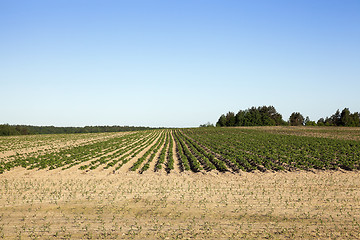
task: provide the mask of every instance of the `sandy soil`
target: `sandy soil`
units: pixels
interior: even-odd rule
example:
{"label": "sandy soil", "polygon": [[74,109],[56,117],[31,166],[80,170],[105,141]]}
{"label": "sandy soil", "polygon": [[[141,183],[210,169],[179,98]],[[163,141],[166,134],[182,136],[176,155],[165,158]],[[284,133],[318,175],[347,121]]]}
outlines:
{"label": "sandy soil", "polygon": [[214,172],[203,174],[188,173],[176,174],[156,173],[140,175],[132,172],[111,174],[105,171],[86,174],[73,168],[64,171],[58,170],[24,170],[19,168],[0,175],[0,238],[9,239],[126,239],[214,239],[263,238],[286,239],[312,238],[323,239],[360,239],[360,176],[358,172],[322,171],[314,173],[301,171],[297,172],[221,174]]}
{"label": "sandy soil", "polygon": [[[129,171],[129,167],[153,145],[160,136],[156,139],[117,171],[113,171],[114,167],[105,170],[101,167],[90,171],[78,170],[78,166],[63,170],[59,168],[52,170],[26,170],[22,168],[15,168],[0,175],[0,238],[7,239],[188,239],[249,239],[254,238],[293,239],[308,238],[325,239],[360,239],[360,172],[331,171],[259,172],[221,173],[217,171],[193,173],[189,171],[181,172],[176,152],[176,144],[173,145],[174,168],[169,175],[165,170],[154,172],[154,167],[160,153],[161,147],[148,170],[142,174]],[[110,134],[100,134],[81,140],[81,135],[67,136],[57,142],[52,142],[52,137],[42,137],[32,147],[26,143],[14,147],[17,151],[38,146],[45,146],[50,151],[67,147],[66,139],[70,138],[73,143],[84,144],[88,141],[96,141],[117,136]],[[286,134],[304,134],[300,128],[285,128]],[[267,131],[274,131],[274,128],[263,128]],[[278,128],[277,133],[281,135],[283,130]],[[19,143],[15,137],[14,144]]]}

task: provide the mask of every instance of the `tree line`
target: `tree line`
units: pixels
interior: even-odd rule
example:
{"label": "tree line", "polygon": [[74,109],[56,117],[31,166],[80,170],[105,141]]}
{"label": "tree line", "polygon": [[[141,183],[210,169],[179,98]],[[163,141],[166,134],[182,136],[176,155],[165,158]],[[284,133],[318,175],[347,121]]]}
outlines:
{"label": "tree line", "polygon": [[[230,111],[226,114],[222,114],[218,120],[216,124],[217,127],[236,126],[276,126],[280,125],[303,126],[303,125],[310,126],[339,126],[360,127],[360,114],[357,112],[351,113],[349,108],[345,108],[340,112],[338,109],[332,116],[324,118],[320,118],[317,122],[311,121],[309,117],[304,118],[304,116],[299,112],[293,112],[289,117],[288,121],[284,121],[281,114],[277,112],[273,106],[263,106],[259,107],[252,107],[245,110],[241,110],[236,114]],[[202,127],[211,125],[201,125]]]}
{"label": "tree line", "polygon": [[272,106],[263,106],[261,107],[252,107],[246,110],[241,110],[236,114],[233,112],[229,112],[226,114],[222,114],[215,126],[221,127],[228,126],[265,126],[284,125],[288,124],[282,119],[282,115],[276,111],[276,109]]}
{"label": "tree line", "polygon": [[122,126],[96,126],[74,127],[66,127],[44,126],[17,125],[1,124],[0,127],[0,136],[26,135],[35,134],[59,134],[82,133],[90,133],[113,132],[135,131],[153,129],[149,127]]}

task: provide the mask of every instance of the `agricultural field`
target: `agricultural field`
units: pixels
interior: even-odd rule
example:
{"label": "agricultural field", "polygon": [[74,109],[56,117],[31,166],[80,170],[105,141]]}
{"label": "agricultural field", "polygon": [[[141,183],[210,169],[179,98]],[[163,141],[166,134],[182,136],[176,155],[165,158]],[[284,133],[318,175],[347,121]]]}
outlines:
{"label": "agricultural field", "polygon": [[136,132],[0,137],[0,238],[11,239],[179,239],[185,238],[206,239],[268,238],[281,239],[308,238],[329,239],[360,239],[360,128],[246,127],[233,128],[203,128],[146,130]]}
{"label": "agricultural field", "polygon": [[58,168],[64,169],[75,168],[87,172],[97,169],[101,171],[108,171],[112,173],[131,171],[139,173],[165,171],[165,173],[190,171],[195,172],[208,172],[213,171],[238,173],[242,171],[250,172],[257,170],[264,172],[286,170],[286,171],[319,169],[320,170],[360,170],[360,131],[356,129],[313,128],[255,127],[257,128],[214,128],[172,129],[119,133],[82,134],[5,137],[0,138],[0,173],[19,167],[30,169],[43,169],[52,170]]}

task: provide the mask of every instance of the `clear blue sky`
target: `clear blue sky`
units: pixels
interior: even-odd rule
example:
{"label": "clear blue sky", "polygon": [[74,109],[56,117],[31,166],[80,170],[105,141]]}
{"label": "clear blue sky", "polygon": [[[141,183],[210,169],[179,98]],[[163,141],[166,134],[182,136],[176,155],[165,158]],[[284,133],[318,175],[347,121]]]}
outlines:
{"label": "clear blue sky", "polygon": [[296,1],[184,0],[178,1],[134,0],[119,1],[103,0],[94,1],[84,0],[0,0],[0,123],[62,126],[115,125],[174,126],[178,127],[197,126],[208,121],[215,123],[221,114],[255,106],[274,105],[286,121],[292,112],[298,111],[314,120],[331,115],[339,108],[349,107],[351,112],[360,111],[360,1],[306,0]]}

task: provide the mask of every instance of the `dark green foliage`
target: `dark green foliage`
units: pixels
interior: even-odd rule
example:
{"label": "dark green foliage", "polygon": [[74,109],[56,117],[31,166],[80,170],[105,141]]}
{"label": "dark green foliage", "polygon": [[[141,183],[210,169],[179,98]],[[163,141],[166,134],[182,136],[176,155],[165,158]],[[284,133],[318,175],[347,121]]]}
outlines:
{"label": "dark green foliage", "polygon": [[277,112],[273,106],[263,106],[261,107],[253,107],[246,110],[240,110],[235,116],[233,112],[229,112],[225,115],[221,115],[216,125],[216,126],[220,127],[227,126],[269,126],[280,125],[284,125],[287,123],[282,119],[282,115]]}
{"label": "dark green foliage", "polygon": [[307,126],[317,126],[315,122],[316,121],[310,121],[305,124]]}
{"label": "dark green foliage", "polygon": [[324,118],[320,118],[317,122],[317,126],[324,126],[325,125],[325,121]]}
{"label": "dark green foliage", "polygon": [[298,112],[294,112],[290,115],[289,122],[291,126],[300,126],[304,125],[304,119],[303,115]]}
{"label": "dark green foliage", "polygon": [[356,113],[350,114],[350,122],[348,126],[355,127],[360,127],[360,114],[358,112],[354,112]]}
{"label": "dark green foliage", "polygon": [[205,123],[207,124],[202,124],[198,127],[214,127],[214,125],[209,122]]}
{"label": "dark green foliage", "polygon": [[325,121],[323,118],[322,118],[318,120],[318,125],[321,126],[339,126],[356,127],[360,127],[360,115],[358,112],[352,113],[350,112],[349,108],[344,108],[341,113],[338,109],[331,117],[326,117]]}
{"label": "dark green foliage", "polygon": [[226,115],[226,126],[235,126],[236,119],[235,118],[235,114],[232,112],[228,112]]}
{"label": "dark green foliage", "polygon": [[[309,119],[304,119],[303,115],[298,112],[293,112],[290,117],[288,123],[283,120],[281,114],[279,114],[273,106],[263,106],[261,107],[252,107],[246,110],[241,110],[236,114],[230,112],[221,115],[216,124],[217,127],[234,126],[276,126],[281,125],[304,126],[302,125],[311,126],[339,126],[360,127],[360,116],[359,112],[351,113],[347,107],[341,113],[338,109],[331,117],[321,118],[316,122]],[[204,125],[201,125],[202,128]]]}
{"label": "dark green foliage", "polygon": [[340,119],[341,117],[339,109],[329,118],[327,116],[325,120],[325,125],[330,126],[340,126]]}
{"label": "dark green foliage", "polygon": [[4,136],[21,135],[28,135],[30,133],[28,128],[25,126],[16,125],[14,126],[6,124],[2,124],[1,126],[0,124],[0,136]]}
{"label": "dark green foliage", "polygon": [[348,108],[346,108],[341,112],[339,124],[342,126],[350,126],[351,122],[350,114],[351,114]]}
{"label": "dark green foliage", "polygon": [[316,126],[317,125],[315,121],[307,120],[305,120],[305,126]]}
{"label": "dark green foliage", "polygon": [[224,114],[222,114],[219,119],[217,123],[216,124],[217,127],[222,127],[226,126],[227,122],[226,118]]}

